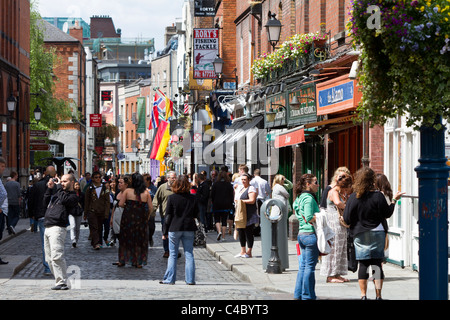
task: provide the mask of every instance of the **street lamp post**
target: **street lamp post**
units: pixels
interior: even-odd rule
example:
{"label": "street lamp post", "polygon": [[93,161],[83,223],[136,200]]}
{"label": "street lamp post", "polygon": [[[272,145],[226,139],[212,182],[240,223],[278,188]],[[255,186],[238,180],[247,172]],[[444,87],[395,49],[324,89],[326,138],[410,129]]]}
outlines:
{"label": "street lamp post", "polygon": [[272,14],[269,10],[268,17],[269,15],[269,20],[265,26],[267,31],[268,36],[268,40],[274,51],[276,46],[279,41],[281,32],[282,25],[280,21],[275,18],[277,14]]}
{"label": "street lamp post", "polygon": [[[446,165],[445,148],[445,127],[442,126],[440,130],[437,130],[433,127],[421,127],[420,132],[421,145],[420,143],[421,153],[419,161],[420,165],[415,168],[419,181],[419,295],[420,300],[448,300],[448,190],[447,183],[450,167]],[[442,124],[442,118],[436,119],[436,124]]]}

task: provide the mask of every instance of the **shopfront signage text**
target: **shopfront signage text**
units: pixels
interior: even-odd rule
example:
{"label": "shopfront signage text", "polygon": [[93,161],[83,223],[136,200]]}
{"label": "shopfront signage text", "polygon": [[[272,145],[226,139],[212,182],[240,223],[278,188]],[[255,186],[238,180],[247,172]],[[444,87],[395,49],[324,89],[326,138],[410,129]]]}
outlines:
{"label": "shopfront signage text", "polygon": [[361,98],[361,94],[357,88],[354,80],[350,80],[347,75],[343,75],[343,76],[317,84],[317,115],[323,115],[352,110],[356,108]]}
{"label": "shopfront signage text", "polygon": [[280,134],[275,137],[275,148],[279,148],[298,144],[305,142],[304,128],[300,128],[302,129],[298,129],[284,133]]}
{"label": "shopfront signage text", "polygon": [[219,36],[219,29],[215,28],[205,29],[201,29],[195,28],[193,37],[194,63],[193,65],[194,69],[193,79],[211,79],[216,78],[216,76],[213,63],[218,54]]}

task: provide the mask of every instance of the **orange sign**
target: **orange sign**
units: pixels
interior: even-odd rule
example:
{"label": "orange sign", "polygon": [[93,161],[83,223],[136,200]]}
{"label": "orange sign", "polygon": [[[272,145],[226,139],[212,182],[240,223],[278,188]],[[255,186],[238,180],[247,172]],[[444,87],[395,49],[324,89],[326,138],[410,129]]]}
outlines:
{"label": "orange sign", "polygon": [[316,99],[317,107],[317,115],[325,115],[344,111],[348,111],[356,109],[362,95],[357,86],[355,80],[350,80],[347,74],[336,78],[316,85],[316,89],[317,95]]}
{"label": "orange sign", "polygon": [[299,144],[305,142],[304,129],[302,128],[298,129],[277,135],[275,138],[275,147],[278,148],[294,145]]}

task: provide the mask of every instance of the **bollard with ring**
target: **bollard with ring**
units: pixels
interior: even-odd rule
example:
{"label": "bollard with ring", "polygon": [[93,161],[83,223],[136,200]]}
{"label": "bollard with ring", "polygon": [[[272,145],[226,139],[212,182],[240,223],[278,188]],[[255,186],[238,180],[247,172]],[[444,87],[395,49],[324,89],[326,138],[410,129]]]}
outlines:
{"label": "bollard with ring", "polygon": [[[281,274],[282,270],[281,263],[278,252],[277,235],[278,222],[280,221],[283,215],[287,214],[287,208],[281,200],[277,199],[268,199],[262,204],[261,208],[261,212],[263,212],[268,220],[271,222],[272,234],[272,238],[271,255],[268,262],[266,272],[272,274]],[[273,215],[271,210],[273,206],[277,206],[280,210],[278,215]]]}

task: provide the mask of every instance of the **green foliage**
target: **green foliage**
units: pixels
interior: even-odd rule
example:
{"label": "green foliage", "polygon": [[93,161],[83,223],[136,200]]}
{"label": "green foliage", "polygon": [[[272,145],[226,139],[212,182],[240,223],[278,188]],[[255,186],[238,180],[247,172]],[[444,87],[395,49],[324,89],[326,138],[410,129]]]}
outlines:
{"label": "green foliage", "polygon": [[[42,27],[39,27],[42,22],[41,16],[35,7],[37,6],[37,1],[31,2],[30,25],[30,36],[31,42],[30,65],[30,92],[39,95],[32,95],[30,103],[30,117],[32,124],[32,129],[49,130],[57,130],[60,124],[59,121],[65,119],[70,119],[72,114],[68,101],[60,99],[56,99],[53,95],[55,88],[55,81],[53,72],[53,68],[60,62],[55,52],[54,48],[46,48],[44,45],[44,37]],[[41,121],[38,126],[34,119],[34,110],[38,104],[42,111]],[[40,89],[45,89],[45,93]]]}
{"label": "green foliage", "polygon": [[[358,108],[361,117],[369,120],[374,124],[384,124],[387,119],[400,115],[407,115],[407,125],[417,128],[422,125],[433,126],[437,117],[441,116],[445,119],[450,120],[450,51],[449,41],[450,27],[449,21],[450,15],[450,0],[416,0],[412,1],[392,0],[379,1],[363,0],[354,0],[347,27],[354,40],[354,46],[361,49],[359,79],[363,95],[362,101]],[[377,14],[381,17],[379,27],[369,28],[368,20]],[[368,6],[375,5],[379,8],[378,12],[368,12]]]}

